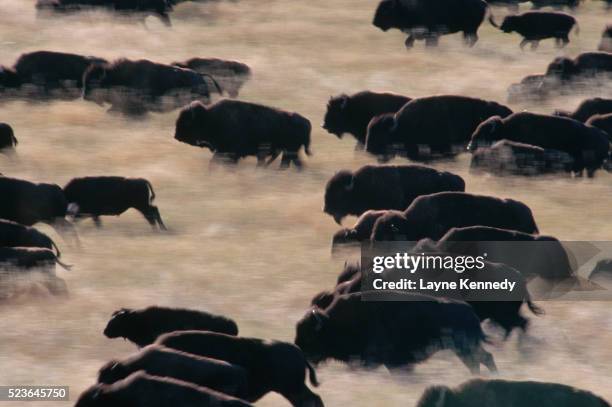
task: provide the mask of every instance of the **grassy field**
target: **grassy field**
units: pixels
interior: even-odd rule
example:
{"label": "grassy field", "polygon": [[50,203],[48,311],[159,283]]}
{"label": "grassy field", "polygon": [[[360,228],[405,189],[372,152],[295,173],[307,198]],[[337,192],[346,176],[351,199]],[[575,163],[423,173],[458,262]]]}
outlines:
{"label": "grassy field", "polygon": [[[73,400],[95,380],[97,370],[107,359],[125,356],[136,349],[130,343],[103,338],[102,330],[111,312],[120,307],[140,307],[154,304],[200,308],[235,317],[244,335],[293,341],[295,322],[303,315],[313,294],[332,285],[345,260],[330,257],[330,236],[339,227],[322,212],[324,182],[336,171],[374,162],[373,158],[354,151],[352,138],[337,139],[320,128],[329,95],[366,89],[393,91],[411,96],[456,93],[505,101],[507,87],[529,73],[541,73],[556,54],[573,55],[596,48],[602,28],[609,19],[599,1],[588,2],[576,12],[582,31],[565,50],[556,50],[551,41],[544,41],[537,52],[519,51],[519,36],[504,34],[484,23],[477,46],[466,50],[459,35],[444,37],[438,49],[425,50],[421,43],[408,53],[403,46],[403,35],[395,30],[384,34],[370,24],[377,1],[355,0],[247,0],[181,4],[172,15],[173,27],[168,29],[153,17],[146,20],[146,27],[133,21],[113,19],[105,13],[87,13],[65,18],[37,19],[33,0],[3,0],[0,18],[0,63],[10,65],[23,52],[44,49],[114,57],[147,58],[165,63],[194,56],[214,56],[247,62],[255,73],[239,98],[299,112],[313,121],[313,153],[303,172],[255,169],[255,160],[243,160],[236,170],[208,171],[209,153],[173,140],[176,111],[135,121],[106,113],[103,108],[83,101],[46,103],[0,102],[0,120],[11,123],[20,141],[17,160],[0,157],[0,172],[15,177],[63,185],[74,176],[99,175],[143,176],[152,182],[168,233],[153,233],[139,213],[129,211],[120,218],[105,218],[102,231],[86,220],[77,226],[83,243],[79,250],[42,225],[60,244],[66,261],[75,265],[71,272],[60,272],[70,291],[69,299],[27,297],[1,306],[0,355],[0,384],[70,385]],[[547,380],[581,386],[612,400],[612,313],[608,302],[546,302],[546,315],[532,318],[532,343],[527,353],[518,351],[516,338],[492,346],[502,378]],[[468,191],[518,199],[531,206],[541,231],[564,240],[612,240],[612,177],[601,170],[594,179],[548,179],[498,178],[468,174],[469,156],[435,166],[456,172],[466,178]],[[385,370],[363,372],[332,363],[318,369],[322,385],[318,390],[328,406],[412,406],[426,386],[436,383],[456,384],[468,378],[468,371],[451,355],[441,352],[406,378],[391,377]],[[583,95],[533,105],[509,105],[516,110],[528,109],[540,112],[574,108]],[[268,395],[258,405],[281,406],[288,404],[278,395]],[[497,20],[508,11],[494,8]]]}

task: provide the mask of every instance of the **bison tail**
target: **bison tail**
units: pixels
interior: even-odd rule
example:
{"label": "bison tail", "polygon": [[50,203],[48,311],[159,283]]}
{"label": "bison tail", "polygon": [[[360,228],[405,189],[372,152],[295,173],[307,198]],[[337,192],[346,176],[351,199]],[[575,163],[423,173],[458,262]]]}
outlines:
{"label": "bison tail", "polygon": [[61,256],[61,253],[58,247],[54,241],[50,239],[50,242],[53,248],[55,249],[56,253],[56,257],[58,260]]}
{"label": "bison tail", "polygon": [[71,270],[73,266],[68,264],[64,263],[58,259],[56,259],[56,263],[60,265],[64,270],[69,271]]}
{"label": "bison tail", "polygon": [[306,119],[304,120],[306,120],[304,140],[304,150],[306,154],[306,155],[310,156],[312,155],[312,151],[310,150],[311,136],[311,126],[310,122]]}
{"label": "bison tail", "polygon": [[496,22],[493,15],[489,9],[489,13],[488,20],[491,25],[496,28],[500,28],[498,24]]}
{"label": "bison tail", "polygon": [[147,180],[145,180],[145,181],[147,185],[151,195],[150,194],[149,203],[151,204],[155,199],[156,195],[153,188],[152,184]]}
{"label": "bison tail", "polygon": [[14,134],[11,135],[11,136],[13,144],[13,146],[17,146],[18,145],[18,141]]}
{"label": "bison tail", "polygon": [[305,361],[307,369],[308,369],[309,373],[309,379],[312,385],[316,387],[318,387],[320,383],[318,382],[315,369],[314,368],[308,361]]}

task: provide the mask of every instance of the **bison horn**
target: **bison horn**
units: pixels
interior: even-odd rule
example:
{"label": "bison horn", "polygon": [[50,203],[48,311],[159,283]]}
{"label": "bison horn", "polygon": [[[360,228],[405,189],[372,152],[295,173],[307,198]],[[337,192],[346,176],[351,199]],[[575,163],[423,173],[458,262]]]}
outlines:
{"label": "bison horn", "polygon": [[319,314],[316,309],[312,309],[311,312],[316,321],[315,331],[319,331],[322,329],[323,325],[323,320]]}

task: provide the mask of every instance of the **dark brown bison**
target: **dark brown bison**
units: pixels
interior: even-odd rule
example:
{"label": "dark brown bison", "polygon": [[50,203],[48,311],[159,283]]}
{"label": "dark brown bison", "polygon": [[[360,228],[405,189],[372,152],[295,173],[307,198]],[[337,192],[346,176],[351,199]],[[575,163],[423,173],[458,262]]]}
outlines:
{"label": "dark brown bison", "polygon": [[139,178],[129,178],[113,176],[73,178],[63,189],[65,197],[68,203],[70,214],[76,219],[87,217],[92,217],[97,227],[101,226],[100,216],[112,215],[118,216],[131,208],[138,210],[154,228],[158,227],[164,231],[166,228],[161,218],[158,208],[152,204],[155,194],[152,186],[149,181]]}
{"label": "dark brown bison", "polygon": [[320,397],[309,389],[305,383],[305,371],[309,371],[310,382],[314,385],[318,386],[315,370],[306,360],[300,349],[289,343],[273,341],[265,341],[253,338],[236,337],[218,333],[199,331],[180,331],[162,335],[155,343],[185,352],[222,360],[238,365],[246,369],[248,376],[248,393],[244,398],[252,402],[259,399],[269,392],[273,391],[282,395],[296,407],[322,407],[323,403]]}
{"label": "dark brown bison", "polygon": [[232,97],[237,97],[240,89],[251,76],[251,70],[247,64],[235,61],[212,58],[192,58],[183,62],[174,62],[173,65],[183,68],[187,68],[202,74],[210,75],[216,79],[224,90]]}
{"label": "dark brown bison", "polygon": [[388,113],[395,113],[405,104],[412,99],[405,96],[392,93],[380,93],[368,91],[363,91],[350,95],[342,94],[337,96],[331,97],[327,104],[327,108],[322,127],[330,133],[335,135],[340,139],[344,133],[349,133],[354,136],[357,141],[357,149],[362,149],[366,142],[367,126],[371,119],[381,114]]}
{"label": "dark brown bison", "polygon": [[484,364],[490,371],[496,371],[493,356],[482,347],[485,337],[478,318],[471,306],[463,302],[444,300],[420,294],[390,293],[390,297],[395,301],[364,301],[362,292],[336,296],[328,309],[311,308],[297,324],[295,342],[311,362],[318,363],[331,359],[348,363],[355,361],[369,367],[383,365],[392,371],[411,368],[415,364],[422,362],[438,351],[447,349],[453,351],[474,374],[480,372],[480,364]]}
{"label": "dark brown bison", "polygon": [[481,123],[473,134],[467,150],[473,151],[482,146],[486,146],[497,140],[506,139],[512,141],[538,146],[543,148],[561,151],[570,155],[574,161],[572,171],[578,175],[586,168],[588,176],[592,177],[597,169],[601,167],[604,162],[608,157],[609,143],[606,133],[596,128],[568,118],[524,112],[519,112],[505,118],[493,117]]}
{"label": "dark brown bison", "polygon": [[65,219],[67,212],[68,203],[62,189],[57,184],[39,183],[34,183],[24,180],[7,177],[0,177],[0,196],[4,197],[0,201],[0,218],[17,222],[24,225],[31,226],[39,222],[47,223],[63,234],[70,234],[78,243],[78,238],[72,224]]}
{"label": "dark brown bison", "polygon": [[170,26],[171,22],[168,14],[172,9],[172,3],[168,0],[37,0],[36,7],[39,12],[48,12],[65,13],[93,9],[107,9],[119,13],[128,14],[137,13],[142,15],[143,20],[149,15],[156,15],[165,25]]}
{"label": "dark brown bison", "polygon": [[175,139],[190,145],[209,148],[213,153],[211,164],[222,159],[234,163],[246,156],[257,156],[258,165],[268,165],[282,153],[281,168],[286,168],[292,163],[299,168],[303,165],[297,153],[303,147],[306,154],[310,155],[310,138],[311,124],[306,118],[298,114],[257,104],[226,99],[207,107],[196,101],[182,109],[176,122]]}
{"label": "dark brown bison", "polygon": [[238,326],[234,321],[223,316],[211,314],[203,311],[186,309],[153,306],[134,310],[124,308],[114,312],[112,316],[104,330],[104,335],[111,339],[121,337],[129,340],[141,347],[151,344],[162,334],[175,331],[186,330],[201,330],[217,332],[232,335],[238,335]]}
{"label": "dark brown bison", "polygon": [[480,225],[520,231],[527,233],[538,233],[538,229],[532,213],[529,207],[523,203],[515,200],[458,192],[442,192],[416,198],[413,202],[404,212],[390,211],[378,218],[375,223],[372,231],[371,240],[376,241],[406,241],[415,242],[425,238],[436,240],[440,239],[447,231],[454,227],[462,227]]}
{"label": "dark brown bison", "polygon": [[137,353],[123,360],[111,360],[99,370],[98,383],[111,384],[124,379],[136,372],[141,370],[150,375],[162,377],[169,377],[212,389],[234,397],[241,398],[247,394],[247,373],[242,367],[223,361],[195,355],[156,345],[149,345]]}
{"label": "dark brown bison", "polygon": [[573,158],[566,153],[556,150],[547,149],[527,144],[515,142],[503,139],[488,147],[479,148],[472,153],[470,168],[473,171],[482,171],[501,176],[508,175],[531,176],[571,172],[573,165]]}
{"label": "dark brown bison", "polygon": [[212,92],[224,93],[220,86],[212,76],[175,66],[157,63],[147,60],[136,60],[120,59],[111,63],[91,65],[85,72],[83,76],[83,98],[101,104],[107,103],[111,105],[111,110],[132,115],[141,115],[151,111],[158,111],[163,112],[173,110],[191,100],[198,99],[208,102]]}
{"label": "dark brown bison", "polygon": [[463,151],[472,134],[481,122],[495,115],[506,117],[512,113],[511,109],[495,102],[470,97],[450,95],[441,95],[414,99],[405,105],[396,114],[385,114],[375,117],[368,126],[368,131],[366,141],[366,150],[378,157],[380,161],[386,161],[397,155],[405,156],[413,160],[427,160],[432,158],[453,156]]}
{"label": "dark brown bison", "polygon": [[441,35],[463,32],[464,40],[467,45],[472,46],[478,41],[477,31],[483,20],[487,11],[487,3],[481,0],[418,0],[414,1],[404,0],[382,0],[377,7],[373,21],[373,25],[385,32],[393,27],[408,34],[405,44],[407,48],[412,48],[415,39],[424,40],[428,46],[436,46]]}
{"label": "dark brown bison", "polygon": [[612,99],[598,98],[584,99],[573,112],[571,112],[560,110],[555,111],[554,114],[559,116],[572,118],[581,122],[585,122],[592,116],[598,114],[603,114],[612,113]]}
{"label": "dark brown bison", "polygon": [[598,49],[600,51],[608,52],[612,52],[612,25],[608,25],[602,34],[602,36]]}
{"label": "dark brown bison", "polygon": [[51,249],[40,247],[6,247],[0,246],[0,264],[19,270],[25,270],[36,269],[46,271],[51,274],[55,274],[55,265],[58,264],[67,271],[72,267],[59,260],[57,254]]}
{"label": "dark brown bison", "polygon": [[520,44],[522,50],[527,43],[531,43],[531,48],[536,49],[540,40],[551,38],[555,39],[557,46],[563,47],[569,43],[569,33],[573,27],[578,27],[576,19],[568,14],[556,12],[552,12],[531,11],[516,15],[506,16],[499,28],[506,33],[516,32],[524,37]]}
{"label": "dark brown bison", "polygon": [[440,171],[428,167],[417,165],[389,165],[381,166],[367,165],[353,172],[346,170],[339,171],[328,182],[325,189],[324,206],[324,212],[332,216],[339,225],[343,218],[348,215],[358,216],[371,209],[395,209],[402,210],[408,207],[416,197],[433,193],[447,191],[465,191],[465,182],[461,177],[452,173]]}
{"label": "dark brown bison", "polygon": [[0,247],[23,247],[44,248],[55,251],[57,258],[62,257],[59,249],[50,237],[34,228],[10,221],[2,219],[0,219]]}
{"label": "dark brown bison", "polygon": [[590,392],[562,384],[530,381],[516,381],[472,379],[455,388],[450,388],[446,386],[431,386],[427,388],[416,405],[418,407],[438,407],[483,406],[526,407],[610,407],[610,404],[600,397]]}
{"label": "dark brown bison", "polygon": [[167,377],[152,376],[142,372],[137,372],[124,379],[112,384],[97,384],[84,391],[77,400],[75,407],[165,407],[169,406],[178,407],[249,407],[251,404],[205,387],[201,387],[194,384]]}
{"label": "dark brown bison", "polygon": [[558,57],[549,64],[546,72],[546,76],[560,79],[562,81],[570,81],[601,76],[607,76],[612,75],[612,53],[602,52],[585,52],[572,59],[565,57]]}
{"label": "dark brown bison", "polygon": [[18,141],[14,134],[14,132],[12,128],[9,124],[0,122],[0,152],[6,153],[6,152],[14,150],[18,143]]}

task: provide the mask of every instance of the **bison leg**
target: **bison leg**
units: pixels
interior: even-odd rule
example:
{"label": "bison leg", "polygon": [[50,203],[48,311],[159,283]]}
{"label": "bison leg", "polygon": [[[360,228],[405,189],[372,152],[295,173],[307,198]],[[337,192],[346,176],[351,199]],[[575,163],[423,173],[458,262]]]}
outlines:
{"label": "bison leg", "polygon": [[305,385],[303,385],[303,389],[298,393],[294,394],[283,394],[284,397],[290,402],[292,406],[297,407],[325,407],[319,395],[313,392]]}
{"label": "bison leg", "polygon": [[292,160],[289,153],[285,151],[282,156],[280,167],[282,169],[290,168],[289,167]]}
{"label": "bison leg", "polygon": [[102,227],[102,224],[99,216],[96,215],[92,217],[93,221],[95,225],[98,229]]}
{"label": "bison leg", "polygon": [[460,352],[456,354],[464,364],[470,371],[472,374],[477,375],[480,373],[480,360],[476,356],[475,352],[473,351],[468,353],[466,352]]}
{"label": "bison leg", "polygon": [[478,40],[478,36],[476,32],[464,32],[464,43],[469,47],[473,47],[476,43]]}
{"label": "bison leg", "polygon": [[167,230],[161,218],[159,211],[157,207],[153,205],[148,205],[147,207],[141,208],[135,208],[141,212],[146,219],[153,228],[159,227],[162,230]]}
{"label": "bison leg", "polygon": [[563,48],[568,45],[570,41],[568,36],[566,33],[565,35],[559,38],[557,38],[557,47],[559,48]]}
{"label": "bison leg", "polygon": [[425,40],[425,46],[428,47],[435,47],[438,45],[438,41],[439,39],[438,35],[433,34],[428,36],[427,37]]}
{"label": "bison leg", "polygon": [[415,39],[413,35],[411,34],[410,34],[405,41],[405,47],[408,49],[412,48],[414,45]]}
{"label": "bison leg", "polygon": [[524,50],[524,48],[530,41],[525,38],[521,41],[520,46],[521,50]]}
{"label": "bison leg", "polygon": [[268,160],[265,164],[266,167],[270,165],[273,161],[275,161],[281,153],[281,151],[274,151]]}

